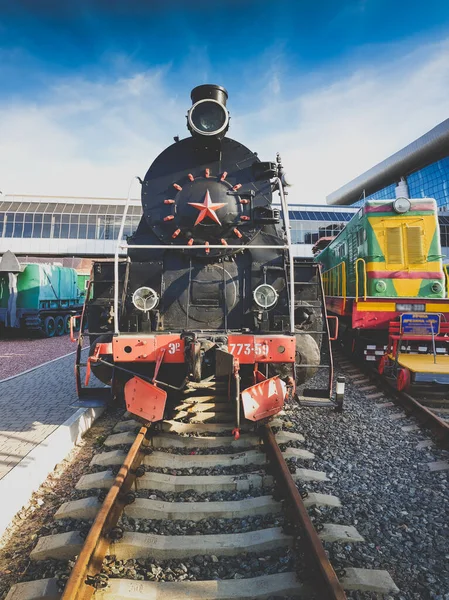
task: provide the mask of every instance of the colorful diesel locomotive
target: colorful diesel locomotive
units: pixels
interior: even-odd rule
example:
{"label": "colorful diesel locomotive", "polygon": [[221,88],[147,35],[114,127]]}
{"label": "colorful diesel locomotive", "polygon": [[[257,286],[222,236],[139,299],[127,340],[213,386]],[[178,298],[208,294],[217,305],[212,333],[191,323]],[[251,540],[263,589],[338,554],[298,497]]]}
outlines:
{"label": "colorful diesel locomotive", "polygon": [[449,320],[449,304],[447,298],[446,268],[442,261],[436,201],[428,198],[415,199],[400,198],[386,201],[368,200],[340,234],[332,240],[314,259],[322,265],[327,308],[330,313],[339,316],[344,343],[354,352],[364,352],[367,360],[376,361],[383,353],[388,340],[388,330],[390,322],[398,319],[402,313],[440,313],[443,319]]}

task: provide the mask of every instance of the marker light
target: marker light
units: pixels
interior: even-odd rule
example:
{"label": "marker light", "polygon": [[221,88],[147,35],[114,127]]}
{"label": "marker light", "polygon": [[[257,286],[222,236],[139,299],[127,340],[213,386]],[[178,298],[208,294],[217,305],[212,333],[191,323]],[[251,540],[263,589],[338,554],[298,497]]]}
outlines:
{"label": "marker light", "polygon": [[402,197],[401,198],[397,198],[393,203],[393,208],[397,213],[401,214],[405,213],[409,211],[411,207],[411,203],[409,199]]}
{"label": "marker light", "polygon": [[132,300],[133,303],[136,308],[142,311],[147,312],[155,308],[159,301],[159,297],[156,291],[151,288],[143,286],[139,288],[133,293]]}
{"label": "marker light", "polygon": [[253,294],[254,300],[259,307],[266,309],[273,307],[276,303],[278,298],[278,294],[275,289],[271,285],[267,284],[261,284],[254,290]]}
{"label": "marker light", "polygon": [[218,134],[225,130],[228,125],[229,119],[229,114],[225,107],[219,102],[215,100],[206,98],[198,101],[191,107],[188,113],[188,122],[191,130],[201,135],[208,136],[213,136]]}
{"label": "marker light", "polygon": [[436,281],[431,285],[431,288],[432,292],[437,293],[441,292],[442,290],[442,286],[440,282]]}
{"label": "marker light", "polygon": [[387,287],[385,282],[382,280],[380,280],[375,283],[375,288],[378,293],[380,293],[385,292]]}

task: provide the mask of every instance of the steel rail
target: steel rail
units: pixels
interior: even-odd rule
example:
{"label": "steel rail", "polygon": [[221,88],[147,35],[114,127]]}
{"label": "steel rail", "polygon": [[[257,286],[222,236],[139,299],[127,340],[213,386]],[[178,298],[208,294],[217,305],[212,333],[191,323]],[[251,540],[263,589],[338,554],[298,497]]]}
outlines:
{"label": "steel rail", "polygon": [[65,587],[61,600],[91,600],[96,588],[96,576],[101,573],[103,561],[111,541],[108,534],[115,527],[122,512],[127,503],[126,495],[130,492],[136,478],[136,470],[143,460],[144,454],[144,449],[149,443],[147,439],[148,427],[141,427],[109,492],[95,519]]}
{"label": "steel rail", "polygon": [[310,557],[320,573],[320,583],[323,588],[321,600],[345,600],[347,597],[327,556],[321,541],[310,519],[306,508],[271,429],[269,425],[265,425],[259,430],[264,444],[264,449],[270,462],[273,466],[273,475],[280,489],[287,502],[295,524],[300,527],[310,551]]}
{"label": "steel rail", "polygon": [[369,374],[376,378],[376,382],[383,386],[386,390],[394,395],[394,397],[403,408],[412,414],[420,421],[422,425],[431,429],[438,439],[442,446],[449,447],[449,423],[442,419],[427,407],[422,404],[416,399],[406,392],[397,390],[384,376],[378,376],[381,374],[371,368],[365,370]]}

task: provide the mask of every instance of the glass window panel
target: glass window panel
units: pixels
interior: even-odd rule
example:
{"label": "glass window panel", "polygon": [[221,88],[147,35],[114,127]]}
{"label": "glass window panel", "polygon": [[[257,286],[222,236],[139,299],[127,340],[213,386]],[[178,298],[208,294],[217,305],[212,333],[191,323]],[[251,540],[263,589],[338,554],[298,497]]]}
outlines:
{"label": "glass window panel", "polygon": [[44,214],[43,217],[43,221],[46,225],[46,223],[51,223],[52,219],[52,215],[50,214]]}
{"label": "glass window panel", "polygon": [[[51,222],[47,221],[46,223],[45,219],[42,228],[42,238],[50,238],[51,232]],[[47,215],[50,216],[51,219],[51,215]],[[47,216],[46,214],[45,217]]]}
{"label": "glass window panel", "polygon": [[86,215],[80,215],[79,218],[80,225],[82,222],[82,224],[86,224],[87,222],[88,216]]}
{"label": "glass window panel", "polygon": [[7,237],[12,237],[13,232],[14,220],[13,222],[14,217],[14,213],[8,213],[5,215],[5,219],[6,223],[4,228],[5,230],[4,236]]}
{"label": "glass window panel", "polygon": [[70,216],[65,214],[64,213],[61,217],[62,219],[62,223],[64,224],[68,224],[70,221]]}
{"label": "glass window panel", "polygon": [[87,229],[87,224],[80,224],[79,227],[78,234],[78,238],[81,239],[86,239]]}
{"label": "glass window panel", "polygon": [[57,213],[62,213],[64,210],[65,204],[60,203],[56,205],[54,212]]}
{"label": "glass window panel", "polygon": [[60,236],[60,229],[61,227],[59,219],[58,221],[55,220],[53,227],[53,236],[51,237],[58,239]]}
{"label": "glass window panel", "polygon": [[94,224],[89,224],[87,227],[87,238],[90,239],[95,239],[96,237],[96,225]]}
{"label": "glass window panel", "polygon": [[70,224],[69,231],[69,238],[72,239],[76,239],[78,235],[78,223],[74,223],[76,224]]}
{"label": "glass window panel", "polygon": [[80,213],[81,211],[82,205],[78,204],[73,204],[73,208],[72,213]]}
{"label": "glass window panel", "polygon": [[68,239],[69,229],[69,224],[67,223],[62,223],[60,227],[60,238],[63,239]]}
{"label": "glass window panel", "polygon": [[71,214],[73,209],[73,204],[65,204],[63,209],[63,213],[66,213]]}
{"label": "glass window panel", "polygon": [[13,237],[17,238],[21,238],[22,237],[23,229],[23,220],[18,220],[20,221],[16,221],[14,227]]}
{"label": "glass window panel", "polygon": [[35,238],[40,238],[42,234],[42,215],[38,214],[34,214],[34,223],[32,237]]}

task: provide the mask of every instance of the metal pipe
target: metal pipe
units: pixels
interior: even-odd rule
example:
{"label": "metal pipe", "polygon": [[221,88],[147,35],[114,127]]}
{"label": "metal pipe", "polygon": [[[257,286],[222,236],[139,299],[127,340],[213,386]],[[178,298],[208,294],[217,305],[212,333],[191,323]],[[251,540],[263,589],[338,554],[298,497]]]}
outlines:
{"label": "metal pipe", "polygon": [[289,262],[290,306],[290,331],[293,335],[295,332],[295,327],[294,304],[295,299],[294,278],[294,267],[292,247],[289,214],[288,207],[281,179],[279,177],[274,180],[278,186],[278,190],[281,201],[282,210],[283,212],[284,224],[286,235],[287,245],[283,248],[287,250]]}
{"label": "metal pipe", "polygon": [[120,249],[122,249],[121,241],[123,236],[124,227],[131,198],[131,192],[132,186],[135,180],[139,180],[137,176],[132,178],[129,186],[128,193],[117,240],[117,244],[114,257],[114,330],[117,335],[119,332],[118,304],[119,288],[119,268],[118,264]]}
{"label": "metal pipe", "polygon": [[119,247],[122,249],[153,249],[176,250],[196,250],[201,249],[242,250],[255,250],[253,249],[265,250],[269,249],[274,250],[288,250],[288,245],[248,245],[236,246],[230,245],[226,246],[220,245],[171,245],[165,245],[161,244],[149,245],[145,244],[139,245],[133,245],[123,244]]}

